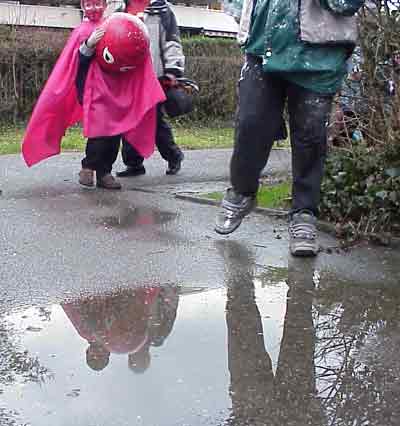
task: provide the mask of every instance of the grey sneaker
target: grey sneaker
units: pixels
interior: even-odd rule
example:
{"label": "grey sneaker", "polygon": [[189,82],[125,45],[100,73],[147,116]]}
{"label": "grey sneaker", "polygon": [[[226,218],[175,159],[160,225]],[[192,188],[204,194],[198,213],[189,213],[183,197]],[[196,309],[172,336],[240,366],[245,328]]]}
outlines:
{"label": "grey sneaker", "polygon": [[294,256],[301,256],[303,257],[316,256],[319,250],[319,246],[317,240],[316,218],[310,211],[300,211],[302,212],[295,213],[292,218],[289,225],[289,235],[290,239],[289,244],[290,253]]}
{"label": "grey sneaker", "polygon": [[231,233],[239,227],[244,217],[252,211],[256,205],[256,196],[246,196],[235,193],[233,189],[229,188],[226,192],[221,204],[223,210],[219,212],[216,219],[215,230],[218,233],[224,235]]}

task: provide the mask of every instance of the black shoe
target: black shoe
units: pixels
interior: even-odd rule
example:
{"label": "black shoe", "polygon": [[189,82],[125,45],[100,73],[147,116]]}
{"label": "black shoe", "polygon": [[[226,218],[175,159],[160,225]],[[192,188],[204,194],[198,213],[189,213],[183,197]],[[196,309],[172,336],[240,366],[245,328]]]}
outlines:
{"label": "black shoe", "polygon": [[143,175],[146,173],[145,167],[143,166],[139,166],[137,167],[128,167],[124,170],[120,172],[118,172],[115,174],[119,177],[132,177],[136,176]]}
{"label": "black shoe", "polygon": [[183,152],[177,161],[169,161],[168,163],[168,167],[166,171],[166,174],[169,175],[175,175],[179,172],[181,168],[181,164],[184,158]]}

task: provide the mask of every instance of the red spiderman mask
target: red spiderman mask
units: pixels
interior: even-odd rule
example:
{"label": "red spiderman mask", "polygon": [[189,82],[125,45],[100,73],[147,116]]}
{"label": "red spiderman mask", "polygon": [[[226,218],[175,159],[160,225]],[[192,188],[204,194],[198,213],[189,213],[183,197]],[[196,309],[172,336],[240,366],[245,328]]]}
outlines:
{"label": "red spiderman mask", "polygon": [[143,64],[149,52],[149,38],[147,30],[144,24],[138,17],[125,13],[114,13],[104,22],[105,34],[96,46],[96,58],[103,70],[109,72],[125,72]]}
{"label": "red spiderman mask", "polygon": [[143,13],[146,7],[150,4],[150,0],[132,0],[128,2],[127,7],[127,12],[137,16],[143,15]]}
{"label": "red spiderman mask", "polygon": [[81,0],[81,7],[84,13],[84,16],[88,18],[90,21],[94,22],[98,22],[101,20],[106,9],[106,0]]}

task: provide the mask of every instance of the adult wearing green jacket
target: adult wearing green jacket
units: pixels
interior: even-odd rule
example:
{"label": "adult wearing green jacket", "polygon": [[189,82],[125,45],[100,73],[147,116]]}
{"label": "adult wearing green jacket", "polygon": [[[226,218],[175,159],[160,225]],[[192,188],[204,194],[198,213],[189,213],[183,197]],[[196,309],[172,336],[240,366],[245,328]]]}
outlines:
{"label": "adult wearing green jacket", "polygon": [[222,203],[222,210],[217,217],[215,231],[221,234],[228,234],[237,229],[243,219],[255,206],[260,174],[267,162],[276,135],[279,129],[285,104],[288,104],[292,161],[293,187],[289,229],[291,254],[299,256],[317,255],[318,249],[316,221],[320,199],[320,191],[326,148],[326,127],[333,97],[339,88],[346,73],[346,61],[353,49],[357,39],[356,12],[364,5],[365,0],[244,0],[241,17],[239,39],[247,56],[239,80],[239,101],[235,135],[235,143],[230,167],[232,187],[228,189]]}

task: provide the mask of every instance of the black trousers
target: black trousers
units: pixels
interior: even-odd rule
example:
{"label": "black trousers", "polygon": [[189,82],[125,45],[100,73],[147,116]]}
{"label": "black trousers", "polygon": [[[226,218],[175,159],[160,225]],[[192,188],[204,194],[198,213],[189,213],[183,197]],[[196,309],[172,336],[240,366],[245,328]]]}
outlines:
{"label": "black trousers", "polygon": [[111,173],[112,167],[117,158],[119,150],[121,135],[107,137],[91,138],[87,140],[85,155],[86,154],[85,158],[81,162],[83,168],[91,169],[96,171],[96,177],[101,178],[105,175]]}
{"label": "black trousers", "polygon": [[288,102],[290,137],[292,152],[292,172],[293,176],[292,197],[292,213],[304,209],[310,210],[317,215],[320,198],[320,190],[326,153],[326,130],[328,118],[330,112],[333,95],[320,94],[306,89],[292,83],[282,78],[282,74],[263,72],[261,61],[256,57],[248,56],[245,64],[242,69],[239,85],[239,101],[236,124],[234,149],[230,166],[232,187],[238,194],[249,195],[255,194],[258,190],[260,174],[267,163],[272,146],[281,126],[283,112],[286,101]]}
{"label": "black trousers", "polygon": [[[168,162],[177,162],[182,157],[182,152],[175,142],[171,127],[166,120],[160,106],[157,107],[156,139],[156,146],[162,158]],[[122,157],[124,164],[128,167],[136,168],[141,166],[143,164],[144,158],[128,143],[123,139],[122,142]]]}

